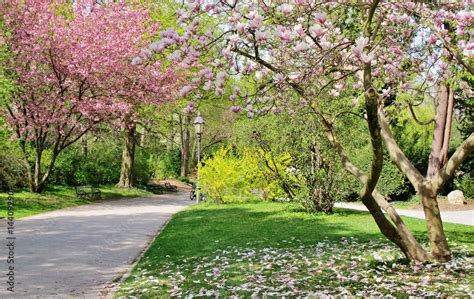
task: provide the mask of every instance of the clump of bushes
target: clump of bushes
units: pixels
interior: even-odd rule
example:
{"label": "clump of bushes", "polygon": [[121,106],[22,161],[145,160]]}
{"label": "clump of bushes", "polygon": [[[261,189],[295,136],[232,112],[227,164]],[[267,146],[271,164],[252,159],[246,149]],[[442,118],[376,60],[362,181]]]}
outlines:
{"label": "clump of bushes", "polygon": [[468,198],[474,198],[474,178],[472,177],[472,173],[470,173],[464,174],[464,173],[458,177],[454,180],[454,183],[457,189],[463,191],[465,197]]}
{"label": "clump of bushes", "polygon": [[264,153],[248,149],[244,149],[241,153],[234,153],[231,147],[223,147],[215,152],[213,156],[205,160],[199,171],[199,183],[202,189],[203,193],[207,196],[207,200],[219,203],[242,202],[262,199],[265,200],[273,199],[285,195],[283,184],[289,176],[285,170],[288,157],[280,157],[276,159],[269,160]]}
{"label": "clump of bushes", "polygon": [[[99,140],[90,143],[86,151],[80,143],[74,145],[67,149],[59,156],[49,182],[52,184],[73,186],[78,185],[107,185],[116,184],[119,180],[121,167],[122,147],[120,143],[116,143],[110,140]],[[154,156],[144,149],[137,147],[135,154],[134,177],[135,185],[146,185],[153,173],[155,162]]]}

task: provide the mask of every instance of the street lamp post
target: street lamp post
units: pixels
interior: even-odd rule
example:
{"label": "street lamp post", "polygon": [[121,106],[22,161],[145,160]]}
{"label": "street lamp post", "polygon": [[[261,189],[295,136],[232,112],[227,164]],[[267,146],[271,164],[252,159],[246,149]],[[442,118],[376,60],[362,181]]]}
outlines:
{"label": "street lamp post", "polygon": [[199,111],[198,114],[194,121],[195,130],[197,139],[197,156],[198,164],[197,181],[196,188],[197,194],[196,198],[198,203],[200,202],[201,196],[200,188],[199,183],[199,169],[201,161],[201,143],[203,131],[203,127],[205,123],[204,119],[201,117]]}

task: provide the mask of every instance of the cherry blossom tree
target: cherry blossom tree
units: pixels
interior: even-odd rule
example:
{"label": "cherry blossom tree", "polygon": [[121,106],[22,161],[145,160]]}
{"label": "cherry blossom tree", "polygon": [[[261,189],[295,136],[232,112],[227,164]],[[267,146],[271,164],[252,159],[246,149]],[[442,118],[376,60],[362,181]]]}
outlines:
{"label": "cherry blossom tree", "polygon": [[2,4],[2,17],[9,32],[4,38],[13,56],[5,63],[19,87],[13,94],[6,105],[8,120],[22,151],[31,191],[39,193],[43,189],[60,152],[104,121],[119,121],[128,129],[134,114],[134,104],[139,103],[155,103],[171,100],[176,82],[177,73],[157,61],[150,60],[141,64],[142,57],[149,56],[146,47],[158,29],[145,9],[128,7],[122,2],[99,6],[90,1],[76,1],[73,7],[69,1],[29,1],[9,1]]}
{"label": "cherry blossom tree", "polygon": [[[204,90],[214,89],[216,96],[223,96],[229,76],[248,77],[256,83],[247,90],[236,89],[230,98],[233,112],[245,111],[251,117],[271,112],[278,113],[285,109],[289,114],[296,109],[308,109],[317,117],[325,129],[325,134],[339,156],[346,171],[360,180],[363,186],[359,196],[374,218],[382,233],[402,250],[409,259],[422,262],[432,259],[443,261],[451,260],[451,253],[444,233],[436,196],[440,189],[453,175],[455,170],[474,149],[474,137],[472,133],[448,160],[447,151],[432,149],[432,160],[438,164],[431,167],[427,176],[423,176],[406,157],[392,136],[384,103],[385,98],[406,92],[424,95],[438,89],[441,97],[447,98],[445,85],[464,87],[464,92],[460,100],[471,92],[454,72],[461,69],[473,76],[471,64],[473,44],[468,28],[472,26],[473,14],[467,3],[425,4],[420,2],[356,1],[328,1],[294,0],[283,3],[275,1],[229,0],[216,1],[190,0],[179,13],[180,21],[194,25],[211,14],[223,21],[220,29],[194,35],[195,44],[202,48],[214,46],[221,52],[196,79]],[[426,218],[431,255],[423,249],[399,215],[376,188],[382,170],[384,145],[394,162],[410,181],[421,198]],[[350,160],[338,138],[335,128],[340,116],[357,114],[353,106],[363,106],[372,145],[373,157],[369,172],[365,173]],[[447,108],[437,109],[437,124],[445,123],[435,136],[433,148],[445,148],[449,142],[452,105],[449,101],[437,101]],[[435,138],[442,135],[446,137],[440,142]],[[192,91],[199,94],[199,88]],[[354,90],[358,93],[354,99]],[[359,97],[363,103],[358,104]]]}

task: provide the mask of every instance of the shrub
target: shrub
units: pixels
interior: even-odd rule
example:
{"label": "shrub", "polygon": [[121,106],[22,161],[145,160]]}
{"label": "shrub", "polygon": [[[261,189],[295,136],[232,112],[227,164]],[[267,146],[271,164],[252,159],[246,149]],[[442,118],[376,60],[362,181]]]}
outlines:
{"label": "shrub", "polygon": [[143,186],[147,184],[151,178],[153,174],[154,170],[155,160],[154,156],[147,151],[140,149],[135,152],[134,178],[135,183],[139,186]]}
{"label": "shrub", "polygon": [[202,188],[202,192],[207,195],[208,200],[220,203],[237,202],[246,201],[257,196],[252,196],[251,189],[251,183],[248,179],[249,169],[245,167],[240,159],[232,153],[231,149],[227,147],[223,147],[214,153],[213,157],[205,160],[205,166],[199,168],[199,184]]}
{"label": "shrub", "polygon": [[103,141],[89,142],[87,154],[85,154],[80,144],[74,145],[64,151],[58,158],[50,180],[51,183],[56,184],[73,186],[76,185],[86,185],[90,184],[97,185],[113,184],[117,182],[120,176],[121,158],[121,148],[119,144],[107,140]]}
{"label": "shrub", "polygon": [[469,174],[464,174],[455,179],[454,182],[455,186],[460,190],[463,191],[465,197],[468,198],[474,198],[474,180],[472,176],[472,173],[467,173]]}
{"label": "shrub", "polygon": [[10,132],[3,128],[4,120],[0,117],[0,187],[5,189],[16,188],[21,188],[27,186],[27,173],[23,163],[22,164],[20,150],[16,146],[15,142],[9,141]]}
{"label": "shrub", "polygon": [[269,155],[257,150],[246,148],[239,155],[233,154],[231,147],[222,147],[210,158],[204,161],[205,166],[201,167],[199,172],[200,182],[203,191],[211,201],[222,203],[249,201],[259,199],[269,200],[286,195],[281,184],[287,183],[287,174],[285,170],[289,155],[270,159]]}
{"label": "shrub", "polygon": [[12,189],[25,187],[27,185],[26,176],[26,171],[19,159],[8,153],[3,153],[3,151],[0,155],[0,188],[5,189]]}

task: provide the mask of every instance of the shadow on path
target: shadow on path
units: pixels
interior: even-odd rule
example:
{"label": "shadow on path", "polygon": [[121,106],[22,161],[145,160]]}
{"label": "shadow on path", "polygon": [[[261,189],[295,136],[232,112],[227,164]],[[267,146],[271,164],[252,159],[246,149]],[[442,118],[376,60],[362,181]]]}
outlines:
{"label": "shadow on path", "polygon": [[[15,222],[15,288],[14,296],[80,296],[95,297],[131,264],[150,241],[173,214],[191,204],[186,193],[177,193],[143,198],[125,199],[98,203],[55,211],[29,217]],[[0,246],[1,271],[9,269],[6,259],[8,253],[6,246]],[[6,282],[3,278],[0,282],[0,297],[12,294],[6,290]],[[6,245],[6,223],[1,223],[0,237]]]}

